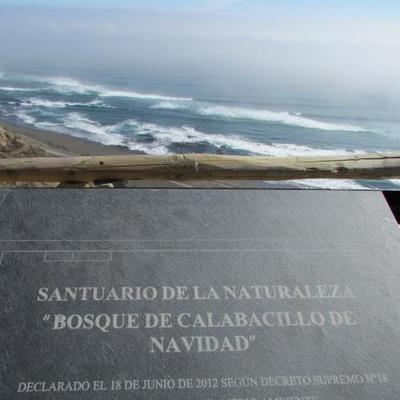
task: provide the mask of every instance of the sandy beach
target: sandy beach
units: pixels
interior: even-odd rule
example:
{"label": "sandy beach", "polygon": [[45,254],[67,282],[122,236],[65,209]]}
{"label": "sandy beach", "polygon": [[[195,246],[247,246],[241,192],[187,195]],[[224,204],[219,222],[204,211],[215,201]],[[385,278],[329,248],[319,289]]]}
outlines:
{"label": "sandy beach", "polygon": [[123,146],[110,146],[71,136],[61,133],[23,127],[0,120],[0,158],[25,157],[62,156],[85,155],[117,155],[139,153],[134,152]]}
{"label": "sandy beach", "polygon": [[[138,153],[121,146],[108,146],[60,133],[23,127],[0,120],[0,158],[19,158],[42,157],[56,157],[86,155],[120,155]],[[0,182],[0,187],[54,187],[59,185],[56,183],[26,183]]]}
{"label": "sandy beach", "polygon": [[[120,146],[104,145],[94,142],[60,133],[23,127],[0,119],[0,158],[56,157],[86,155],[113,155],[136,154],[144,154],[138,151],[132,151],[127,148]],[[259,182],[243,182],[205,181],[186,182],[141,180],[137,181],[124,181],[124,187],[132,187],[169,188],[173,187],[182,188],[210,188],[255,187],[266,187],[265,183]],[[39,182],[0,182],[0,187],[41,187],[46,188],[57,187],[60,183],[48,182],[41,183]]]}

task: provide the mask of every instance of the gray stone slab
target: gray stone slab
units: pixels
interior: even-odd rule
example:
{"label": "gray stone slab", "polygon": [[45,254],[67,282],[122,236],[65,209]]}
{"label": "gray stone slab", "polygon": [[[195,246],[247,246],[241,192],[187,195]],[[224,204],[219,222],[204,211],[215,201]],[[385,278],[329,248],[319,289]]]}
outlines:
{"label": "gray stone slab", "polygon": [[400,267],[400,231],[381,192],[345,192],[276,190],[138,189],[91,190],[70,189],[48,190],[25,189],[21,190],[0,190],[0,399],[191,399],[392,400],[400,397]]}

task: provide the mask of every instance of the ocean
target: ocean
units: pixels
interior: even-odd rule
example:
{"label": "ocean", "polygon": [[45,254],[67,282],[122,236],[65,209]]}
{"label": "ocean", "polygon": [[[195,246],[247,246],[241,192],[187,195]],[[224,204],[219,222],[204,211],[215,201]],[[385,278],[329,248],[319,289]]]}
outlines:
{"label": "ocean", "polygon": [[[400,151],[400,115],[395,107],[378,98],[340,101],[328,98],[282,95],[278,96],[269,91],[253,94],[248,92],[219,90],[218,85],[206,85],[189,77],[175,77],[168,79],[150,73],[133,77],[129,74],[95,73],[79,73],[62,76],[48,73],[14,73],[2,71],[0,75],[0,119],[30,127],[64,133],[108,145],[118,145],[149,154],[188,153],[207,153],[245,155],[291,156],[334,155],[344,154]],[[357,189],[382,187],[391,188],[400,186],[400,181],[370,182],[309,180],[296,183],[298,186]]]}

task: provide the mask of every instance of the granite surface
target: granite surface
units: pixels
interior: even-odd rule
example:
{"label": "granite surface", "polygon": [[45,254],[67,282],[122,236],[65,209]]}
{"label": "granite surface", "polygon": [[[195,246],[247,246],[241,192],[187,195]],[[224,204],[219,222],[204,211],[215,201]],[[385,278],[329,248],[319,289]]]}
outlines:
{"label": "granite surface", "polygon": [[400,267],[400,231],[381,192],[348,192],[273,190],[162,190],[140,189],[88,190],[0,189],[0,284],[1,302],[0,325],[0,399],[191,399],[392,400],[400,397]]}

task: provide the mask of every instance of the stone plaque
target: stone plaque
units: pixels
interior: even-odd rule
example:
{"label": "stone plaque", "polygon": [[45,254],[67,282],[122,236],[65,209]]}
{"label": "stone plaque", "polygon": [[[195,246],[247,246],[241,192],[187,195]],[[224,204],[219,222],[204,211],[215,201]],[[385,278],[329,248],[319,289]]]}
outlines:
{"label": "stone plaque", "polygon": [[0,326],[0,399],[73,399],[274,400],[392,400],[400,398],[400,230],[380,192],[346,192],[275,190],[73,190],[17,190],[0,190],[0,283],[1,303]]}

